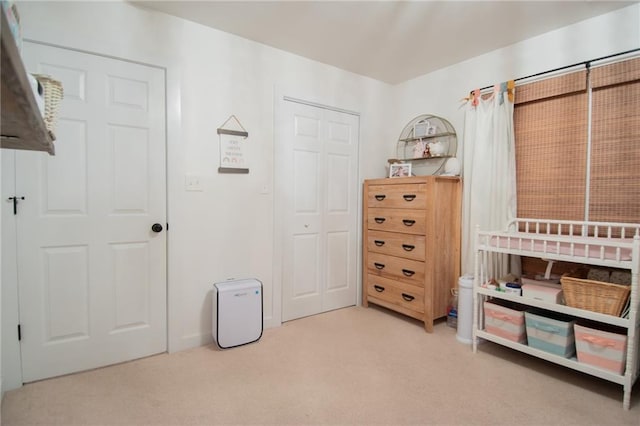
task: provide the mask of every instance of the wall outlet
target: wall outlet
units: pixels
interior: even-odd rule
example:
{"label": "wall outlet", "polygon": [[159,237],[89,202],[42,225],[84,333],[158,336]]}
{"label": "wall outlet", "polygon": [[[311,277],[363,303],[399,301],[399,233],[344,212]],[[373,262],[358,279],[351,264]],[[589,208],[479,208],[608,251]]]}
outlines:
{"label": "wall outlet", "polygon": [[185,178],[185,190],[188,191],[203,191],[201,180],[201,176],[191,175],[186,175]]}

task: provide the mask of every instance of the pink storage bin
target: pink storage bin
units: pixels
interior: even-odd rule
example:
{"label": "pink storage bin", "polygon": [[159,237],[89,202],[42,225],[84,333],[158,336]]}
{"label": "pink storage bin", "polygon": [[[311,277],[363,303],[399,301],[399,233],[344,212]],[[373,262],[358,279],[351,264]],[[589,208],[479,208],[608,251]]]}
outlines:
{"label": "pink storage bin", "polygon": [[627,340],[627,336],[619,333],[601,330],[581,325],[575,324],[574,327],[577,356],[579,362],[591,365],[605,370],[612,371],[618,374],[623,374],[625,370]]}
{"label": "pink storage bin", "polygon": [[499,303],[496,301],[484,301],[485,329],[487,332],[512,341],[526,344],[526,330],[524,313],[525,307],[514,304],[505,305],[505,303]]}

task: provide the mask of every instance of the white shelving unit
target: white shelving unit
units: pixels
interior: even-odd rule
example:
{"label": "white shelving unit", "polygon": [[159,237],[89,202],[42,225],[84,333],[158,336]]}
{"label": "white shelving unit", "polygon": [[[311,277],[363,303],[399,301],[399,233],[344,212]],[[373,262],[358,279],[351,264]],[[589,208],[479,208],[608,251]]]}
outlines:
{"label": "white shelving unit", "polygon": [[[477,338],[481,338],[566,367],[622,385],[624,390],[623,409],[629,409],[632,388],[639,375],[640,320],[638,313],[640,306],[639,283],[640,261],[640,225],[617,223],[560,221],[529,219],[516,219],[509,224],[507,231],[476,231],[473,329],[473,351],[477,352]],[[590,265],[628,269],[631,273],[630,309],[627,319],[496,291],[481,286],[488,278],[485,273],[489,257],[496,253],[535,257]],[[488,297],[516,302],[520,304],[620,327],[627,331],[626,366],[624,374],[619,374],[579,362],[575,358],[566,358],[499,337],[484,330],[484,315],[482,304]]]}

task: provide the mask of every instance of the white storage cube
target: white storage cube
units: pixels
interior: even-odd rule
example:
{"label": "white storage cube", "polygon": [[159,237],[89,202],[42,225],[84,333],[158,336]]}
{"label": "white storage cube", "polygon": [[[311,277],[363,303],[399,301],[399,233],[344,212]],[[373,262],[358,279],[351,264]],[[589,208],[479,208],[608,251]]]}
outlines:
{"label": "white storage cube", "polygon": [[539,300],[551,303],[555,303],[559,304],[562,303],[562,297],[563,295],[561,286],[557,284],[522,278],[522,296],[528,298]]}

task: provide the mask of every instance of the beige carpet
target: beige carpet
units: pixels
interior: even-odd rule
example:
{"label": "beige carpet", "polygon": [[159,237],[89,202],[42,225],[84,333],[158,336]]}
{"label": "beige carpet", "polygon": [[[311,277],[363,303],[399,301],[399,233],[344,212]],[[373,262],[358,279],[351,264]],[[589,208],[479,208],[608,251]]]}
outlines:
{"label": "beige carpet", "polygon": [[379,308],[357,308],[353,307],[287,323],[281,327],[267,330],[258,343],[223,351],[207,346],[169,355],[165,354],[114,366],[30,384],[6,394],[2,404],[3,425],[99,425],[328,424],[392,424],[571,425],[640,425],[640,388],[636,385],[630,412],[622,410],[622,386],[563,368],[490,343],[482,344],[477,355],[455,339],[455,330],[441,322],[436,325],[434,334],[426,334],[419,323]]}

